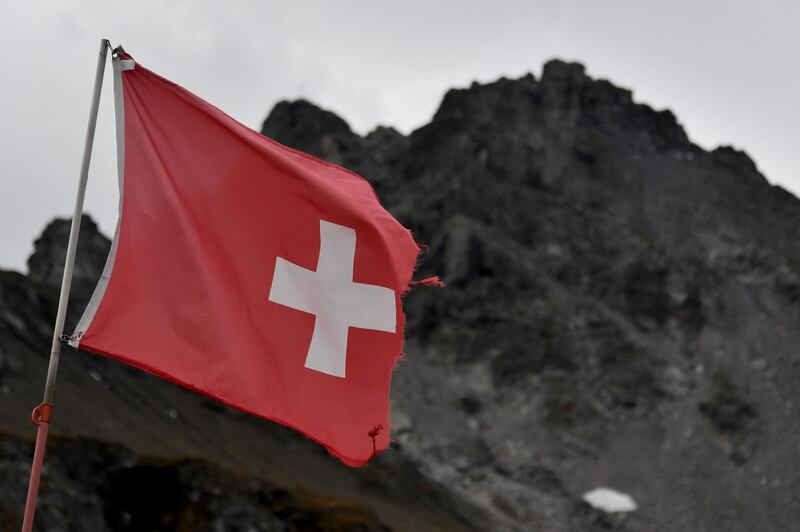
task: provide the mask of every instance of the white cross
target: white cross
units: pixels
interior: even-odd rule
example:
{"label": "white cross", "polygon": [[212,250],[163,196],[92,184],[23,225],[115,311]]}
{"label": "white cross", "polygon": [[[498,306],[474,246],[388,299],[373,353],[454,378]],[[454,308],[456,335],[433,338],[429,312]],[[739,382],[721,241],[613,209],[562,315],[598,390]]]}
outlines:
{"label": "white cross", "polygon": [[395,291],[385,287],[353,282],[353,276],[356,236],[355,229],[320,220],[320,251],[316,271],[311,271],[277,256],[273,279],[268,300],[295,309],[316,315],[312,337],[305,363],[306,368],[343,378],[345,374],[347,340],[349,327],[355,327],[390,332],[396,332],[396,308]]}

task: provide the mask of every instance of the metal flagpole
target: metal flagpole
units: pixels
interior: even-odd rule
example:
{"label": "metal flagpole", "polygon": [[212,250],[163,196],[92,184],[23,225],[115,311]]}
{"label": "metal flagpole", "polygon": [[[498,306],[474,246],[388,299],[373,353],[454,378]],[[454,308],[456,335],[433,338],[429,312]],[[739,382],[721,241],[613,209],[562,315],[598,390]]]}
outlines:
{"label": "metal flagpole", "polygon": [[33,524],[40,477],[49,425],[52,415],[54,390],[61,348],[62,336],[65,320],[73,270],[91,156],[107,54],[111,43],[106,39],[102,39],[98,58],[89,118],[78,188],[67,250],[57,313],[53,336],[48,370],[42,403],[32,411],[32,420],[38,427],[22,530],[24,532],[31,532]]}

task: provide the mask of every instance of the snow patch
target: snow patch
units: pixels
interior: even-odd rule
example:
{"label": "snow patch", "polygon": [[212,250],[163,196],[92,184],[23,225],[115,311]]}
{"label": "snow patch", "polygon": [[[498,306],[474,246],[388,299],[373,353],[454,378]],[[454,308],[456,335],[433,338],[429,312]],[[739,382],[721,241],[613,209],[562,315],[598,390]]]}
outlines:
{"label": "snow patch", "polygon": [[607,487],[599,487],[587,492],[583,496],[583,500],[593,507],[608,513],[627,512],[635,511],[638,507],[633,498],[629,495]]}

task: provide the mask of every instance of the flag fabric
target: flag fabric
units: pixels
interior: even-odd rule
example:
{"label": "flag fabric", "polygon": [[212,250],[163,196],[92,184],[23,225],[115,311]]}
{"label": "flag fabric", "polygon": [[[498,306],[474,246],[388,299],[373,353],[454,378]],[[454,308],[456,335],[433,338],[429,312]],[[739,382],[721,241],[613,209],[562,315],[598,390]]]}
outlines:
{"label": "flag fabric", "polygon": [[401,297],[410,282],[419,250],[412,237],[381,205],[369,183],[352,172],[277,143],[248,128],[186,90],[142,67],[128,53],[114,57],[120,216],[108,261],[91,301],[70,341],[71,345],[123,361],[249,413],[292,427],[319,443],[348,465],[359,466],[389,445],[389,393],[391,372],[402,350],[404,318]]}

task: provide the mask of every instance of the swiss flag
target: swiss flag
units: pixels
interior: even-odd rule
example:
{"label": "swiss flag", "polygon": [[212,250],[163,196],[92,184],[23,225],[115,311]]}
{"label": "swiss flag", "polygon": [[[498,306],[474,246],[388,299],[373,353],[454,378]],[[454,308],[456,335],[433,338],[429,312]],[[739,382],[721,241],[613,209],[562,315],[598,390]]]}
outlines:
{"label": "swiss flag", "polygon": [[290,426],[318,442],[348,465],[361,465],[389,445],[389,393],[391,372],[402,349],[404,319],[401,296],[409,284],[419,250],[410,233],[383,209],[369,183],[353,173],[267,139],[186,90],[142,67],[125,53],[113,58],[114,69],[121,212],[115,238],[102,278],[70,344],[131,364],[242,410]]}

